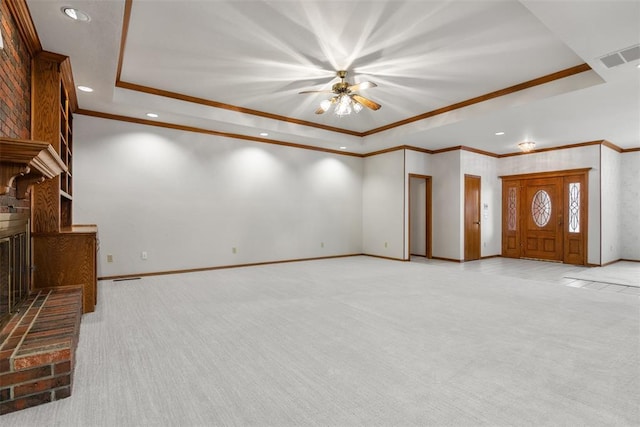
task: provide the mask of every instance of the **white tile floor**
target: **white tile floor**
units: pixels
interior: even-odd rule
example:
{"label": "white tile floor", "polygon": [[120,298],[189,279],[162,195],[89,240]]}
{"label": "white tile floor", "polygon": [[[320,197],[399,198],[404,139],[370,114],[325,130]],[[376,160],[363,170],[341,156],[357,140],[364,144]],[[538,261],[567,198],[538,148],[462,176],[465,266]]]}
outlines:
{"label": "white tile floor", "polygon": [[[548,282],[556,283],[565,286],[595,291],[610,292],[640,296],[640,288],[636,287],[564,277],[573,273],[587,271],[592,268],[602,268],[600,267],[584,267],[552,262],[506,258],[499,257],[461,263],[433,259],[417,256],[412,256],[410,261],[457,268],[461,270],[472,271],[522,278],[527,277]],[[640,269],[640,262],[637,267]]]}

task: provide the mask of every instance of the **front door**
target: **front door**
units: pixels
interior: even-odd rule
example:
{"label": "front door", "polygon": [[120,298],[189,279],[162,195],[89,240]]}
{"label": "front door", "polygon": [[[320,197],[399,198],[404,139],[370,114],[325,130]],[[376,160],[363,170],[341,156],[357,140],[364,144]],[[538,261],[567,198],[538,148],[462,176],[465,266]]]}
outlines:
{"label": "front door", "polygon": [[464,222],[465,226],[464,231],[464,261],[480,259],[481,244],[480,225],[480,217],[481,213],[480,204],[480,176],[465,175],[465,190],[464,201],[465,205],[464,214]]}
{"label": "front door", "polygon": [[588,169],[573,170],[508,176],[503,176],[502,215],[502,257],[531,258],[583,265],[587,264],[587,210],[588,202],[587,197]]}
{"label": "front door", "polygon": [[562,199],[563,179],[558,177],[525,180],[524,194],[523,257],[557,261],[563,261],[563,206]]}

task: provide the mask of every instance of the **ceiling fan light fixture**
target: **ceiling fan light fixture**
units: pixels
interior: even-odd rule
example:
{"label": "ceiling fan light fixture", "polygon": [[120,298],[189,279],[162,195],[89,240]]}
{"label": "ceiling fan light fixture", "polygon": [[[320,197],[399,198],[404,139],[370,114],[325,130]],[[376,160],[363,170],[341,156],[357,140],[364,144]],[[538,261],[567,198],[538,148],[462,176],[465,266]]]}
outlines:
{"label": "ceiling fan light fixture", "polygon": [[535,142],[531,141],[526,141],[518,144],[518,146],[522,152],[528,153],[529,152],[533,151],[535,148]]}
{"label": "ceiling fan light fixture", "polygon": [[340,78],[340,82],[333,84],[331,90],[309,90],[298,92],[301,94],[327,92],[334,94],[330,99],[323,100],[315,111],[316,114],[322,114],[329,110],[334,103],[334,113],[340,117],[348,115],[353,112],[358,113],[366,107],[374,111],[380,109],[381,105],[373,101],[358,94],[358,90],[376,87],[375,83],[367,81],[352,85],[345,81],[347,70],[339,70],[336,75]]}
{"label": "ceiling fan light fixture", "polygon": [[337,116],[343,116],[351,114],[352,110],[352,102],[349,96],[345,94],[341,94],[338,101],[334,111]]}

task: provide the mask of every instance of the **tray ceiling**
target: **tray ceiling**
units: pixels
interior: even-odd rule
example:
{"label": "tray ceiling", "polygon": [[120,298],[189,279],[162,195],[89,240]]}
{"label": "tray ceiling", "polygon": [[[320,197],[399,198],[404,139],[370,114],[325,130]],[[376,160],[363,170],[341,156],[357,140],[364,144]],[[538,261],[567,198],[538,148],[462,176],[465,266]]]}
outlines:
{"label": "tray ceiling", "polygon": [[[609,70],[597,60],[602,55],[640,42],[640,7],[637,2],[433,1],[144,1],[78,1],[72,4],[91,15],[90,23],[72,22],[60,13],[63,2],[30,0],[28,4],[44,49],[70,56],[76,83],[95,87],[94,94],[78,93],[80,109],[143,119],[149,110],[160,114],[158,121],[250,136],[263,131],[282,141],[333,149],[340,145],[360,154],[403,144],[432,149],[453,145],[465,145],[497,153],[511,152],[522,139],[530,138],[551,146],[605,139],[626,148],[639,145],[640,73],[634,62]],[[344,117],[313,112],[329,94],[297,94],[304,89],[331,89],[337,69],[349,70],[349,82],[374,81],[378,86],[361,92],[384,106],[378,111],[367,110]],[[586,63],[591,68],[560,79],[433,116],[428,113]],[[585,44],[584,37],[592,37],[597,23],[601,41]],[[504,137],[496,139],[496,131],[505,131]]]}

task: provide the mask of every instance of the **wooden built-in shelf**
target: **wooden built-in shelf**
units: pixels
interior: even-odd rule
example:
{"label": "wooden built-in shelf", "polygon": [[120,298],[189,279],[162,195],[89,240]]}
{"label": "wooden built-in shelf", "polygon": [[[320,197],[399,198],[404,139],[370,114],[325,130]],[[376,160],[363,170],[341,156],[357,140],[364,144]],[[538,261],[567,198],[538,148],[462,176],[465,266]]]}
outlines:
{"label": "wooden built-in shelf", "polygon": [[16,198],[25,198],[30,185],[52,178],[64,172],[68,169],[53,147],[47,143],[37,141],[0,137],[0,195],[8,194],[15,180],[17,191]]}

